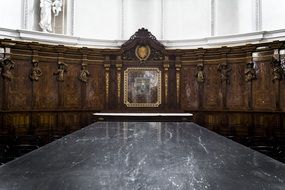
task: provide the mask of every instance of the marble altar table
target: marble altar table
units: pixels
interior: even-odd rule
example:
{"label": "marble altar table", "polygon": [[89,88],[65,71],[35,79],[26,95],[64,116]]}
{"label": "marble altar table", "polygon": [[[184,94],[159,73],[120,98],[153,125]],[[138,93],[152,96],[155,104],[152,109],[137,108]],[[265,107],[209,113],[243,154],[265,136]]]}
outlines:
{"label": "marble altar table", "polygon": [[285,190],[285,165],[257,152],[247,148],[195,124],[190,122],[97,122],[89,126],[40,148],[0,167],[0,190],[90,190],[98,189],[123,190],[141,189],[146,190],[171,190],[175,189],[194,190]]}

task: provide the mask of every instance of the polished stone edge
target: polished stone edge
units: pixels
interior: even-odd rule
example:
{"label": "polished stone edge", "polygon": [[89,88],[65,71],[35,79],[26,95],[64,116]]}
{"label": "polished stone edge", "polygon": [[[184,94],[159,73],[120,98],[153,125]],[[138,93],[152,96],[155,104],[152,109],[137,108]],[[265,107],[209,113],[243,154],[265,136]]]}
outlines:
{"label": "polished stone edge", "polygon": [[145,116],[155,116],[153,117],[160,116],[164,117],[171,116],[183,117],[188,116],[193,116],[193,114],[189,113],[105,113],[99,112],[101,113],[93,113],[94,116],[127,116],[125,117],[134,116],[142,117]]}
{"label": "polished stone edge", "polygon": [[[225,45],[230,46],[244,45],[250,43],[260,43],[273,41],[278,40],[285,40],[285,29],[279,29],[281,30],[263,31],[255,32],[240,34],[235,34],[229,35],[208,37],[202,38],[192,39],[170,40],[160,40],[161,43],[166,46],[167,49],[207,48],[220,47]],[[54,44],[71,45],[77,47],[103,48],[119,48],[127,40],[115,40],[95,39],[72,36],[63,35],[59,34],[45,33],[37,31],[32,31],[20,29],[14,29],[0,28],[0,39],[8,38],[13,40],[34,41]]]}

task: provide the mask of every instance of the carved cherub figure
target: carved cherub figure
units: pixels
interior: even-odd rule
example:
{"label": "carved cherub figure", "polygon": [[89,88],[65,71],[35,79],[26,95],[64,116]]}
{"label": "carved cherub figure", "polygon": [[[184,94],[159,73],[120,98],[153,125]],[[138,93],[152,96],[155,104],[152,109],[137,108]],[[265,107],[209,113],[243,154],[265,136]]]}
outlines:
{"label": "carved cherub figure", "polygon": [[221,63],[223,64],[219,64],[218,69],[219,73],[220,71],[220,76],[221,82],[226,81],[229,85],[230,81],[229,78],[229,74],[231,70],[232,69],[228,67],[230,66],[226,63]]}
{"label": "carved cherub figure", "polygon": [[29,76],[32,81],[37,81],[40,79],[38,78],[42,76],[42,72],[39,66],[38,67],[38,62],[37,60],[33,60],[33,67],[31,71],[31,74]]}
{"label": "carved cherub figure", "polygon": [[88,82],[88,78],[90,75],[89,70],[88,72],[87,65],[86,64],[82,64],[82,68],[81,72],[79,76],[79,80],[83,81],[81,82],[86,82],[87,83]]}
{"label": "carved cherub figure", "polygon": [[254,62],[252,61],[248,63],[247,64],[244,74],[245,72],[245,81],[248,81],[246,82],[251,81],[257,79],[256,71],[254,67]]}
{"label": "carved cherub figure", "polygon": [[62,9],[62,3],[63,5],[62,0],[54,0],[54,2],[52,4],[53,8],[52,6],[53,13],[56,15],[54,16],[58,16],[60,12]]}
{"label": "carved cherub figure", "polygon": [[15,65],[15,63],[9,58],[5,57],[1,60],[0,61],[0,66],[2,69],[1,74],[4,79],[11,80],[13,79],[13,75],[12,70],[14,69]]}
{"label": "carved cherub figure", "polygon": [[58,68],[57,72],[54,73],[54,75],[57,75],[57,81],[61,81],[60,82],[64,81],[64,73],[68,71],[68,69],[67,71],[68,65],[62,62],[59,62],[58,64]]}
{"label": "carved cherub figure", "polygon": [[272,81],[275,82],[276,80],[280,80],[282,79],[284,75],[284,71],[283,69],[280,61],[276,59],[275,58],[272,62],[273,70],[273,77]]}
{"label": "carved cherub figure", "polygon": [[205,79],[204,74],[204,70],[203,72],[204,65],[200,63],[201,64],[197,64],[197,71],[195,75],[195,76],[197,80],[197,82],[202,82],[200,83],[204,82]]}

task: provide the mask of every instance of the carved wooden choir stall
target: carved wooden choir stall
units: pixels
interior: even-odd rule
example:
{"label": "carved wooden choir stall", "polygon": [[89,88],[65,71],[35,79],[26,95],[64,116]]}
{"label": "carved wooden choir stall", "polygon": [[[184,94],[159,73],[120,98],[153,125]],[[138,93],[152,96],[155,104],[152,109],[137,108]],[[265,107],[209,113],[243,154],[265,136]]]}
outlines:
{"label": "carved wooden choir stall", "polygon": [[279,41],[261,44],[251,44],[233,47],[186,49],[166,49],[147,29],[141,28],[135,34],[118,49],[101,49],[72,47],[31,42],[17,41],[6,39],[0,40],[0,65],[1,69],[0,90],[0,143],[10,146],[17,146],[13,139],[25,136],[37,137],[44,144],[64,135],[81,128],[93,122],[93,112],[134,112],[159,113],[179,112],[193,113],[193,121],[205,127],[235,140],[253,147],[263,143],[284,146],[285,126],[284,122],[285,98],[284,64],[285,56],[285,42]]}

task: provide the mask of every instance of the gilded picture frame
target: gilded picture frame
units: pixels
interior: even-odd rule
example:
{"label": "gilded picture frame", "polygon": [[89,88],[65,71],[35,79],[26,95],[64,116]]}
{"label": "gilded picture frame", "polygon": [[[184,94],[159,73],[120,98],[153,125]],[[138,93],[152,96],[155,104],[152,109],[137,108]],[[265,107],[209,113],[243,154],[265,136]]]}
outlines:
{"label": "gilded picture frame", "polygon": [[161,71],[157,68],[151,68],[133,67],[129,67],[131,68],[127,68],[124,72],[124,104],[128,107],[158,107],[161,103]]}

